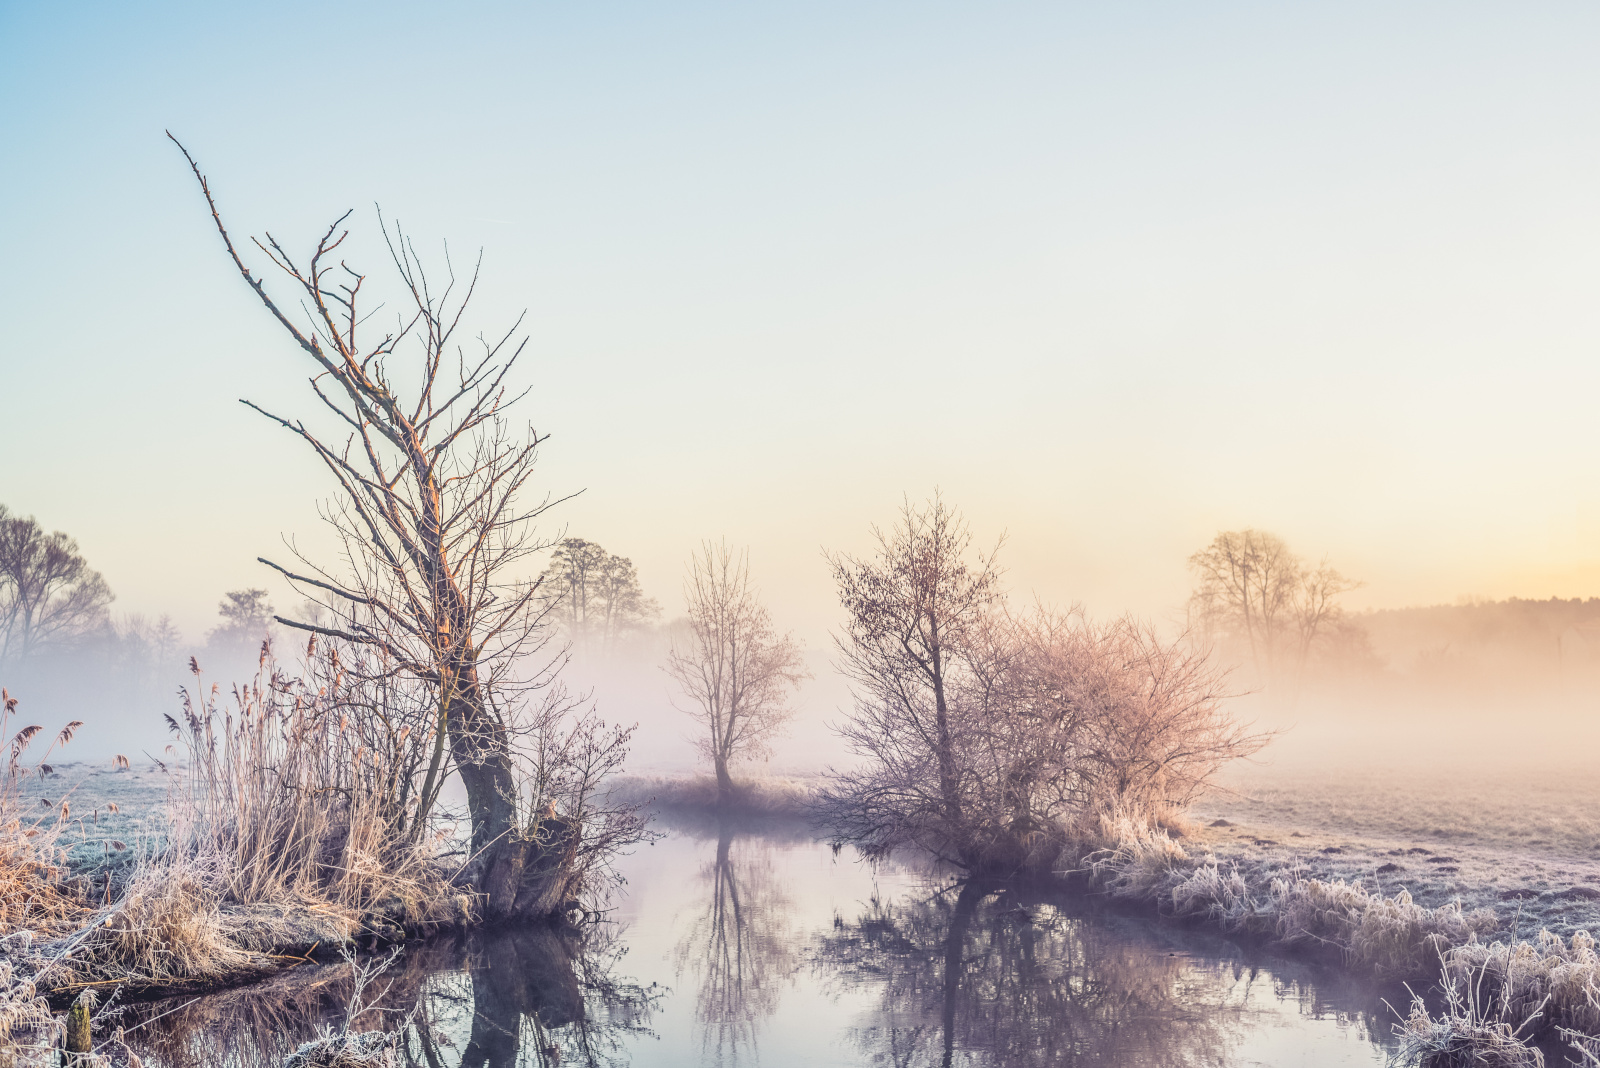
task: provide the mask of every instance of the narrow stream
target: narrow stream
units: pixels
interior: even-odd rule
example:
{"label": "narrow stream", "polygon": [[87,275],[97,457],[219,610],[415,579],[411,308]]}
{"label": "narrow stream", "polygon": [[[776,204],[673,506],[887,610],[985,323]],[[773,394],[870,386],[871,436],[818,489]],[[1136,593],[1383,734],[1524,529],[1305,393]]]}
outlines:
{"label": "narrow stream", "polygon": [[[1349,1066],[1384,1064],[1392,1015],[1375,992],[1337,974],[1243,950],[1224,940],[1014,891],[982,893],[907,867],[865,865],[794,828],[678,824],[667,838],[624,860],[625,889],[607,921],[577,936],[545,929],[444,939],[410,948],[367,986],[359,1027],[394,1027],[408,1020],[407,1045],[396,1063],[469,1068],[547,1065],[726,1066],[1096,1065],[1113,1066]],[[153,1066],[279,1066],[299,1043],[344,1019],[354,983],[347,965],[293,970],[259,987],[129,1008],[122,1019],[135,1049]]]}

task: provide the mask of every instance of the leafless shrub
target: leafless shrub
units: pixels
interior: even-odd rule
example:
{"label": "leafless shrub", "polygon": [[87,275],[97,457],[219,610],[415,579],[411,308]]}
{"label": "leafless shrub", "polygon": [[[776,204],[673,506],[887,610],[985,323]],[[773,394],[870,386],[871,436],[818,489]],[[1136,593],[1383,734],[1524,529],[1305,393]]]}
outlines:
{"label": "leafless shrub", "polygon": [[1059,831],[1072,843],[1162,856],[1182,854],[1166,832],[1183,828],[1185,809],[1226,764],[1257,751],[1269,739],[1236,723],[1224,708],[1225,675],[1183,640],[1164,641],[1150,626],[1128,618],[1097,624],[1078,611],[1055,613],[1040,608],[997,629],[1004,647],[984,660],[994,667],[988,703],[992,712],[977,733],[987,735],[999,800],[1011,824]]}

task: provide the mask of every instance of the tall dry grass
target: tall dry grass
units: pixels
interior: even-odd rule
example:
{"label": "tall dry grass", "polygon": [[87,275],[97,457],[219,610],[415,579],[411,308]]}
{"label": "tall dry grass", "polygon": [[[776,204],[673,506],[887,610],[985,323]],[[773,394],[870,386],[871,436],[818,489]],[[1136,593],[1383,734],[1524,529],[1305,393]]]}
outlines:
{"label": "tall dry grass", "polygon": [[26,782],[49,776],[52,770],[47,760],[55,750],[69,743],[82,722],[71,721],[55,735],[49,747],[29,764],[24,758],[45,732],[38,724],[19,725],[19,700],[0,688],[0,736],[6,748],[4,770],[0,774],[0,937],[19,931],[53,932],[64,928],[86,911],[82,902],[64,886],[63,852],[56,845],[72,809],[69,796],[53,799],[24,789]]}
{"label": "tall dry grass", "polygon": [[25,1063],[38,1052],[52,1048],[61,1027],[31,979],[18,974],[11,963],[0,959],[0,1068],[12,1068]]}
{"label": "tall dry grass", "polygon": [[1486,989],[1507,1005],[1509,1012],[1526,1016],[1539,1012],[1537,1034],[1556,1028],[1591,1036],[1600,1033],[1600,958],[1593,935],[1579,930],[1569,940],[1543,930],[1533,940],[1461,945],[1446,956],[1444,983],[1452,990]]}
{"label": "tall dry grass", "polygon": [[[148,843],[108,904],[82,917],[72,934],[46,941],[28,956],[36,980],[51,992],[127,981],[145,989],[186,988],[255,979],[282,966],[284,957],[319,942],[338,947],[368,933],[388,938],[411,929],[471,918],[471,901],[453,889],[436,840],[420,832],[427,824],[412,781],[425,751],[402,720],[407,706],[387,692],[392,679],[341,663],[336,651],[309,649],[307,672],[295,679],[278,671],[268,646],[263,646],[257,678],[226,695],[216,686],[184,693],[181,722],[171,716],[169,824],[162,839]],[[410,708],[426,723],[425,709]]]}
{"label": "tall dry grass", "polygon": [[184,861],[177,865],[233,905],[313,903],[337,906],[357,915],[379,912],[407,923],[425,923],[455,916],[460,907],[438,855],[438,837],[427,834],[426,798],[420,798],[412,782],[425,750],[418,735],[430,722],[421,700],[376,663],[342,663],[337,648],[320,654],[313,644],[305,676],[292,678],[278,671],[269,647],[264,643],[255,680],[234,688],[227,702],[217,687],[183,693],[182,721],[169,717],[182,770],[175,778],[173,849]]}
{"label": "tall dry grass", "polygon": [[1389,1063],[1406,1068],[1543,1068],[1545,1061],[1542,1051],[1530,1044],[1530,1026],[1538,1013],[1515,1022],[1507,1005],[1483,998],[1477,989],[1469,987],[1465,992],[1447,986],[1447,1004],[1440,1012],[1431,1012],[1423,998],[1414,995],[1408,1015],[1393,1028],[1398,1043]]}

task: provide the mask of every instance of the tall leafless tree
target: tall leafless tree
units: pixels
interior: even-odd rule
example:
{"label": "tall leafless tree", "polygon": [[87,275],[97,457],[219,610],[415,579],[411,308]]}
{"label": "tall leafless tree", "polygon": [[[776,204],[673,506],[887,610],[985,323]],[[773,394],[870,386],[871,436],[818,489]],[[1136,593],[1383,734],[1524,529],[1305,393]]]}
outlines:
{"label": "tall leafless tree", "polygon": [[874,530],[879,549],[871,560],[835,554],[828,558],[847,617],[844,633],[836,638],[840,669],[854,685],[856,714],[841,730],[849,746],[867,761],[862,770],[841,776],[827,803],[843,836],[881,850],[913,842],[953,860],[970,859],[971,842],[963,807],[968,768],[961,754],[963,727],[978,710],[962,708],[963,696],[973,691],[976,661],[984,651],[984,623],[1000,598],[1000,573],[993,556],[970,558],[971,535],[960,514],[936,496],[921,507],[904,504],[898,523],[889,531]]}
{"label": "tall leafless tree", "polygon": [[90,568],[74,540],[63,532],[46,533],[35,518],[13,515],[4,505],[0,505],[0,661],[18,660],[73,641],[102,628],[108,621],[107,608],[114,596],[99,573]]}
{"label": "tall leafless tree", "polygon": [[[537,537],[532,522],[556,502],[527,496],[542,435],[512,423],[511,408],[525,393],[511,389],[512,373],[527,344],[518,319],[503,333],[466,339],[461,331],[479,276],[457,279],[446,256],[444,285],[436,285],[400,228],[381,227],[404,297],[404,310],[387,329],[373,328],[362,290],[367,278],[340,258],[349,211],[324,231],[305,260],[295,258],[270,234],[251,243],[288,281],[304,313],[296,317],[252,271],[224,225],[206,178],[181,144],[229,256],[250,289],[312,365],[311,389],[335,428],[333,435],[243,401],[305,443],[331,476],[337,493],[324,514],[342,543],[343,566],[320,566],[301,556],[289,565],[262,559],[328,614],[319,622],[277,616],[281,624],[373,649],[390,665],[429,686],[435,707],[430,762],[417,794],[431,799],[443,781],[445,752],[467,795],[474,857],[466,876],[487,894],[490,914],[518,911],[524,872],[549,835],[538,829],[549,800],[562,795],[543,782],[531,798],[519,798],[518,709],[526,698],[545,702],[534,714],[541,753],[566,753],[574,739],[550,734],[556,690],[533,691],[551,681],[551,661],[530,677],[525,664],[546,641],[537,583],[518,578],[521,563],[549,546]],[[588,785],[597,746],[606,747],[589,724],[588,769],[575,773]]]}
{"label": "tall leafless tree", "polygon": [[736,554],[724,543],[716,545],[707,542],[691,560],[684,588],[688,609],[687,637],[674,643],[664,667],[690,703],[686,711],[701,723],[698,744],[712,762],[717,780],[719,804],[726,806],[735,799],[731,768],[737,759],[758,756],[794,712],[788,702],[792,692],[807,676],[797,643],[787,634],[779,635],[749,578],[748,550]]}

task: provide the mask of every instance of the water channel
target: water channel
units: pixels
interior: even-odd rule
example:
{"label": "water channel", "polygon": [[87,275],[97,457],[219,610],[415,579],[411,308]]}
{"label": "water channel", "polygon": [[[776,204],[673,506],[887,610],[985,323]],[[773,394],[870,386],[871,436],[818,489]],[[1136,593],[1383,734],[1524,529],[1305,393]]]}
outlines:
{"label": "water channel", "polygon": [[[869,866],[791,826],[667,822],[668,836],[623,861],[626,884],[607,917],[578,936],[547,928],[442,939],[409,948],[367,986],[361,1027],[409,1025],[399,1064],[472,1068],[527,1066],[978,1066],[1365,1066],[1385,1063],[1392,1014],[1376,990],[1335,973],[1069,898],[967,887],[912,865]],[[348,965],[298,968],[260,986],[128,1008],[122,1019],[132,1045],[150,1066],[279,1066],[299,1043],[344,1019],[353,990]]]}

